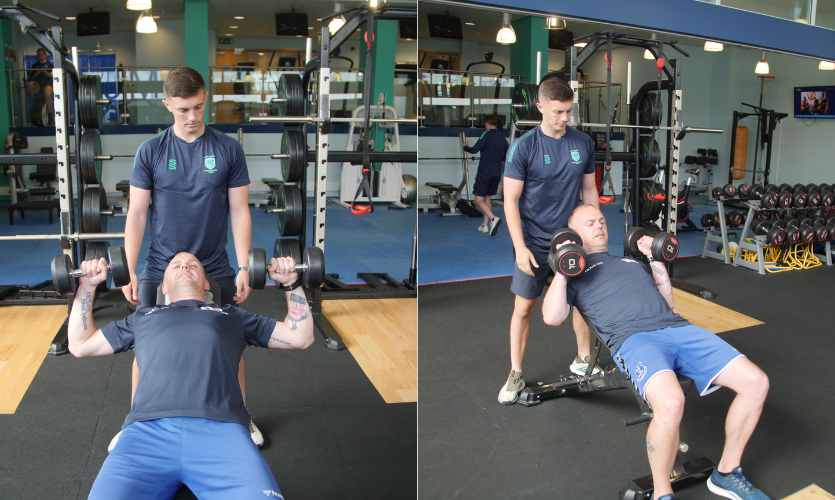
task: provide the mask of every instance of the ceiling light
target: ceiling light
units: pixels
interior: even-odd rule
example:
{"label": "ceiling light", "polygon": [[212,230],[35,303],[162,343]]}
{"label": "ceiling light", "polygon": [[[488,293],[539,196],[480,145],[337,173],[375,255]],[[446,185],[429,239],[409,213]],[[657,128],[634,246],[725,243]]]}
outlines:
{"label": "ceiling light", "polygon": [[234,16],[233,18],[237,20],[242,20],[246,17],[242,16]]}
{"label": "ceiling light", "polygon": [[232,29],[237,29],[240,27],[236,25],[230,25],[229,28]]}
{"label": "ceiling light", "polygon": [[[368,0],[368,6],[371,8],[377,8],[381,0]],[[386,0],[382,0],[383,4],[385,1]]]}
{"label": "ceiling light", "polygon": [[139,11],[148,10],[152,8],[152,0],[126,0],[126,8],[129,10],[135,10]]}
{"label": "ceiling light", "polygon": [[235,36],[231,33],[226,33],[225,36],[230,37]]}
{"label": "ceiling light", "polygon": [[[341,15],[331,19],[328,25],[328,30],[331,35],[335,34],[346,22],[345,16]],[[335,2],[334,7],[334,12],[340,12],[343,8],[343,4],[340,2]]]}
{"label": "ceiling light", "polygon": [[827,61],[820,61],[819,65],[819,69],[822,70],[835,70],[835,62]]}
{"label": "ceiling light", "polygon": [[144,11],[139,17],[136,25],[136,32],[148,34],[157,32],[157,26],[153,18],[148,11]]}
{"label": "ceiling light", "polygon": [[260,56],[264,56],[266,54],[263,52],[258,52],[259,57]]}
{"label": "ceiling light", "polygon": [[795,0],[794,5],[792,9],[792,19],[797,22],[805,24],[809,24],[808,14],[810,10],[808,0]]}
{"label": "ceiling light", "polygon": [[72,21],[76,20],[76,17],[72,16],[69,16],[64,19],[68,21]]}
{"label": "ceiling light", "polygon": [[768,63],[766,59],[766,52],[762,50],[761,56],[755,68],[755,74],[769,74],[769,67]]}
{"label": "ceiling light", "polygon": [[[646,59],[650,60],[654,60],[656,59],[653,53],[648,49],[646,49],[643,58]],[[656,34],[652,32],[651,36],[651,40],[656,40]]]}
{"label": "ceiling light", "polygon": [[96,48],[92,51],[95,52],[101,52],[101,47],[99,41],[96,42]]}
{"label": "ceiling light", "polygon": [[575,47],[582,48],[586,46],[588,44],[585,42],[578,42],[573,44]]}
{"label": "ceiling light", "polygon": [[465,22],[465,25],[471,26],[475,26],[475,23],[473,22]]}
{"label": "ceiling light", "polygon": [[516,43],[516,37],[515,32],[511,26],[511,14],[506,12],[502,14],[502,28],[498,32],[496,38],[497,43],[508,45],[506,44]]}
{"label": "ceiling light", "polygon": [[545,28],[551,30],[557,30],[566,28],[566,20],[561,18],[553,16],[555,17],[548,17],[546,20],[546,24]]}
{"label": "ceiling light", "polygon": [[704,45],[704,50],[707,51],[714,52],[718,52],[723,51],[724,47],[722,43],[710,41],[706,41]]}

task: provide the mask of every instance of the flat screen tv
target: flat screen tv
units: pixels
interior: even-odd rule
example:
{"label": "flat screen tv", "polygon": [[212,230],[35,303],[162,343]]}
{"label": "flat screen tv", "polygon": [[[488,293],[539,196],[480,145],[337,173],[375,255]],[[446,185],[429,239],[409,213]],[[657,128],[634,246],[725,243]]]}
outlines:
{"label": "flat screen tv", "polygon": [[835,118],[835,108],[829,102],[835,95],[835,86],[813,86],[808,87],[794,87],[794,116],[797,118]]}

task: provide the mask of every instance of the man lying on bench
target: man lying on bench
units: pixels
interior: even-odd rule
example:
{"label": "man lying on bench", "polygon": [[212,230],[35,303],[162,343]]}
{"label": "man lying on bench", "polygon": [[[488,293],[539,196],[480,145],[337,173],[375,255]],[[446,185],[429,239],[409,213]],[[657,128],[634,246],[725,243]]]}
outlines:
{"label": "man lying on bench", "polygon": [[593,205],[580,205],[572,213],[567,223],[582,239],[588,258],[583,272],[573,279],[557,272],[543,302],[544,322],[555,327],[569,317],[572,305],[592,320],[600,337],[605,341],[619,369],[631,378],[644,398],[652,408],[654,416],[647,430],[646,446],[654,485],[654,500],[674,499],[670,482],[670,472],[675,459],[679,442],[679,427],[683,413],[684,395],[674,372],[692,378],[701,396],[722,387],[728,387],[737,393],[725,419],[726,440],[721,460],[706,483],[710,491],[720,496],[737,500],[759,500],[770,498],[744,477],[740,465],[742,453],[758,421],[769,387],[767,375],[743,355],[720,338],[673,313],[674,303],[669,277],[663,263],[651,260],[651,238],[646,236],[637,243],[641,252],[650,258],[651,278],[643,264],[630,257],[611,256],[608,252],[608,237],[605,216]]}

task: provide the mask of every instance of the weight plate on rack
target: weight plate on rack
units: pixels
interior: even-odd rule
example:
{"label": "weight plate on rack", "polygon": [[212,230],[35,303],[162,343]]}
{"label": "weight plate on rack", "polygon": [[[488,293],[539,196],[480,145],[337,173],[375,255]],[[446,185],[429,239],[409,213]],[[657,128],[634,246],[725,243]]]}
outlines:
{"label": "weight plate on rack", "polygon": [[304,150],[302,131],[297,129],[287,129],[283,132],[281,140],[280,153],[289,155],[289,157],[280,159],[281,170],[284,182],[293,183],[300,181],[302,178],[306,161]]}
{"label": "weight plate on rack", "polygon": [[83,182],[88,185],[101,183],[102,160],[95,160],[95,155],[101,155],[102,151],[100,135],[98,129],[85,129],[82,134],[80,148],[81,154],[77,155],[78,162]]}

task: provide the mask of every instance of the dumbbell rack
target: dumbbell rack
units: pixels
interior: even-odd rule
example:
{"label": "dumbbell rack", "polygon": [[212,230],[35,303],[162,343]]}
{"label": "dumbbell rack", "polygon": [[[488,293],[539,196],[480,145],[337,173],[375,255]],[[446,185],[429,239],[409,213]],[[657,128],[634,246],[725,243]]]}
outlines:
{"label": "dumbbell rack", "polygon": [[[717,204],[720,226],[720,235],[714,235],[715,230],[707,230],[701,258],[712,258],[737,267],[744,267],[756,271],[763,276],[769,273],[765,270],[763,249],[766,245],[766,236],[751,234],[750,238],[755,243],[747,243],[751,226],[758,210],[778,210],[776,209],[762,209],[759,199],[744,202],[748,205],[748,211],[732,263],[730,258],[729,241],[723,201],[718,199]],[[831,239],[825,242],[825,264],[829,266],[833,265],[831,254]],[[741,258],[743,249],[757,253],[757,262],[751,262]],[[721,243],[725,252],[721,253],[709,250],[710,243]]]}

